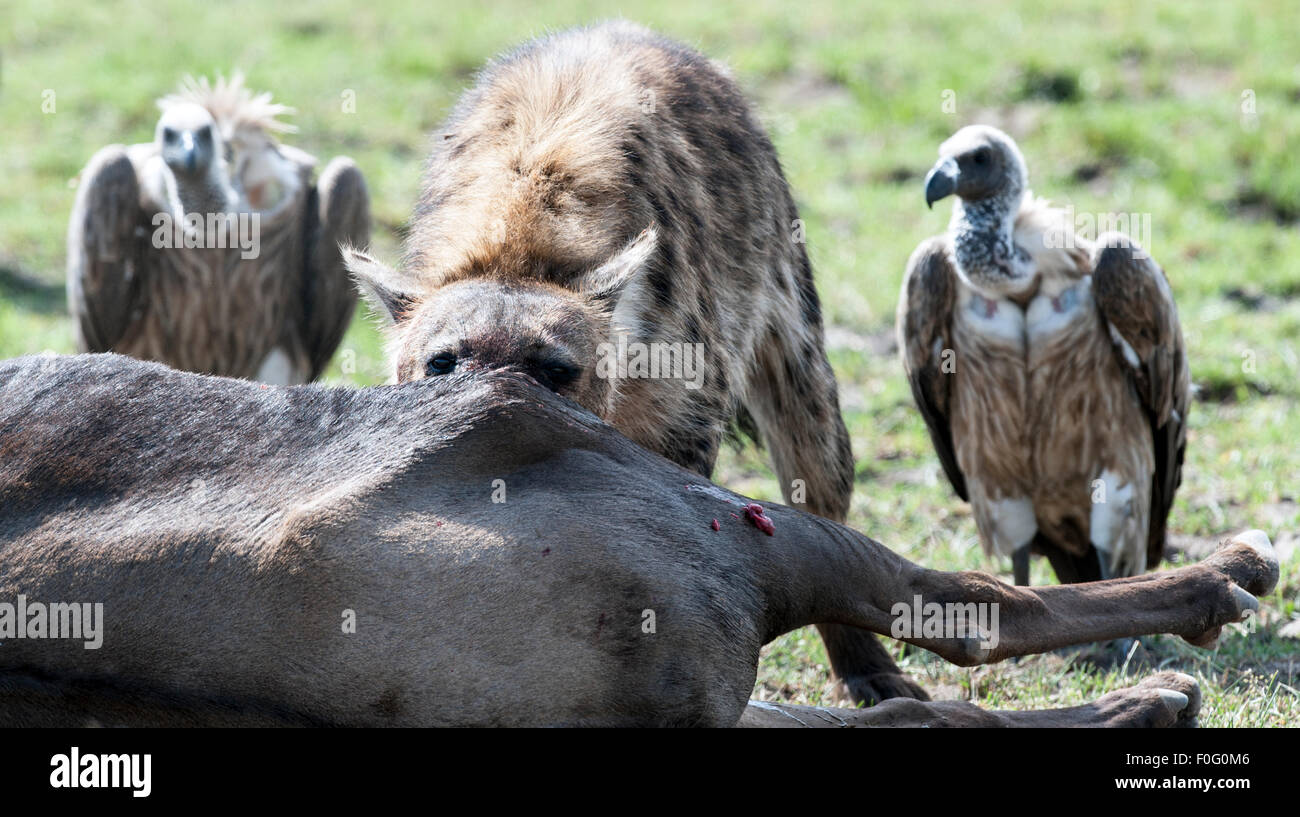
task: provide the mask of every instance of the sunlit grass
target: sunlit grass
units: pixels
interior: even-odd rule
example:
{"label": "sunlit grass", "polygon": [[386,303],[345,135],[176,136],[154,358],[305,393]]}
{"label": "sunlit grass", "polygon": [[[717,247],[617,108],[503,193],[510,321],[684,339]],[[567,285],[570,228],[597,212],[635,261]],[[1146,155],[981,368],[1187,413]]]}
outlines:
{"label": "sunlit grass", "polygon": [[[825,308],[844,410],[860,464],[850,524],[921,563],[943,569],[1010,570],[983,557],[968,508],[955,499],[941,473],[888,341],[904,262],[919,240],[944,228],[948,212],[925,210],[919,182],[941,140],[962,124],[981,120],[1010,128],[1026,153],[1036,191],[1081,212],[1150,213],[1152,254],[1166,267],[1178,298],[1201,399],[1193,406],[1187,466],[1169,526],[1179,536],[1213,540],[1243,527],[1262,526],[1281,544],[1293,542],[1300,511],[1300,167],[1294,145],[1300,130],[1300,38],[1288,3],[1225,4],[1163,0],[1133,6],[1096,0],[1059,6],[1008,0],[980,4],[664,0],[620,5],[621,13],[690,42],[732,65],[772,133],[804,218]],[[538,32],[609,16],[599,2],[506,0],[492,5],[328,0],[310,7],[239,0],[215,5],[178,0],[88,4],[10,0],[0,18],[0,268],[50,285],[35,294],[0,274],[0,357],[72,348],[72,333],[59,296],[73,177],[98,146],[150,139],[158,97],[186,74],[243,68],[251,84],[298,108],[296,144],[323,157],[350,154],[366,172],[374,203],[377,252],[392,259],[417,192],[426,139],[485,58]],[[924,653],[899,654],[902,666],[936,694],[1011,709],[1066,705],[1094,698],[1154,667],[1182,669],[1202,680],[1204,724],[1279,725],[1296,721],[1298,642],[1274,634],[1296,611],[1297,565],[1293,555],[1254,635],[1228,635],[1217,652],[1198,651],[1172,638],[1145,639],[1147,659],[1123,674],[1068,654],[1035,657],[973,671],[956,669]],[[828,695],[825,654],[814,630],[802,630],[777,640],[764,654],[757,695],[820,703]],[[325,379],[358,387],[385,379],[380,336],[362,308]],[[766,500],[781,496],[762,452],[725,453],[717,479]],[[341,97],[355,93],[356,113],[343,113]],[[1050,570],[1036,563],[1034,582],[1052,581]]]}

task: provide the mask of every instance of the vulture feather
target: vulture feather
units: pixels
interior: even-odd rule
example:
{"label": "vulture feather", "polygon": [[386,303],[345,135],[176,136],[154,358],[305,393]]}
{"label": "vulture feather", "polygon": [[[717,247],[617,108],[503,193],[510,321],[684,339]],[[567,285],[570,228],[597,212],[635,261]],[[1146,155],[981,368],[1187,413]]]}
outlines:
{"label": "vulture feather", "polygon": [[911,388],[945,472],[959,496],[971,503],[986,552],[1012,556],[1017,584],[1028,584],[1030,553],[1045,555],[1063,583],[1135,575],[1155,566],[1163,556],[1166,521],[1181,477],[1190,387],[1187,359],[1175,304],[1164,272],[1131,237],[1107,232],[1093,242],[1075,234],[1066,214],[1030,194],[1025,162],[1013,139],[993,127],[965,127],[940,146],[940,159],[925,179],[927,204],[956,195],[948,232],[921,243],[908,262],[897,313],[900,353]]}
{"label": "vulture feather", "polygon": [[67,293],[80,351],[121,353],[191,371],[290,385],[317,379],[333,355],[355,311],[356,293],[341,256],[340,245],[367,246],[370,228],[369,197],[363,177],[350,158],[335,157],[313,183],[316,157],[279,142],[276,135],[293,129],[276,118],[292,110],[271,102],[270,94],[252,94],[238,74],[228,81],[186,80],[179,92],[158,100],[161,114],[152,143],[107,146],[96,153],[82,173],[68,232]]}

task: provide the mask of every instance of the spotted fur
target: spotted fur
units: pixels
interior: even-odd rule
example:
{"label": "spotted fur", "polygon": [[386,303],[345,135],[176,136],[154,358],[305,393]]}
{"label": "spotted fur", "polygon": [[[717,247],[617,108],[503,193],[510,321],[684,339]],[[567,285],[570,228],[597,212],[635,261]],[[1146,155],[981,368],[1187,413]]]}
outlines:
{"label": "spotted fur", "polygon": [[[724,436],[733,424],[754,429],[770,451],[787,502],[834,520],[845,519],[853,486],[853,458],[824,344],[821,312],[796,208],[773,147],[727,72],[690,49],[624,22],[560,33],[525,45],[490,64],[438,132],[400,270],[354,254],[353,274],[393,325],[390,346],[394,378],[402,382],[473,368],[519,369],[598,415],[634,441],[703,476],[711,474]],[[925,696],[867,632],[830,624],[822,627],[832,665],[854,700]],[[700,389],[680,380],[601,377],[602,351],[621,339],[642,344],[703,344],[705,367]]]}
{"label": "spotted fur", "polygon": [[[774,150],[737,87],[723,70],[694,51],[630,24],[612,23],[551,36],[523,46],[491,63],[436,135],[422,194],[414,214],[400,273],[362,256],[354,259],[354,272],[395,324],[391,349],[397,381],[423,378],[437,354],[453,355],[458,366],[520,367],[592,410],[637,442],[705,476],[712,471],[723,436],[742,409],[750,414],[771,451],[788,498],[795,479],[804,482],[809,510],[843,520],[852,488],[852,456],[839,408],[835,381],[824,352],[821,311],[805,249],[796,239],[798,214]],[[703,388],[691,389],[674,379],[601,378],[596,370],[600,344],[615,341],[624,332],[630,342],[703,343],[706,363]],[[547,366],[558,362],[578,373],[562,384],[547,376]]]}

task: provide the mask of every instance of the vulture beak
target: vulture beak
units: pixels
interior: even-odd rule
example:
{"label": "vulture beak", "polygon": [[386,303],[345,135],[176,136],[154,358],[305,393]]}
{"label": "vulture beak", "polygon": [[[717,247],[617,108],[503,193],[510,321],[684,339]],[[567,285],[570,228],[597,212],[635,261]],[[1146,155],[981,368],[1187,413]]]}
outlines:
{"label": "vulture beak", "polygon": [[925,179],[925,190],[927,207],[932,209],[933,203],[953,194],[956,190],[959,173],[959,169],[955,159],[949,157],[943,159],[930,170]]}
{"label": "vulture beak", "polygon": [[183,131],[180,135],[181,146],[184,159],[184,165],[187,172],[192,173],[195,169],[197,161],[197,154],[194,136],[191,131]]}

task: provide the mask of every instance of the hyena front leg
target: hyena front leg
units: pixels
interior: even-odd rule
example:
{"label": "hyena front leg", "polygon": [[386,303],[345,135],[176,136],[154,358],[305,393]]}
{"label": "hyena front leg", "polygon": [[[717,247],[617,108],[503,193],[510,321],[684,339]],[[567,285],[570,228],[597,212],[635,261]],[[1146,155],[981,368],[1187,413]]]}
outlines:
{"label": "hyena front leg", "polygon": [[850,440],[839,410],[836,382],[819,337],[810,331],[806,337],[792,337],[793,331],[784,329],[771,332],[758,352],[744,402],[772,456],[784,497],[789,505],[841,523],[845,522],[853,489],[854,469]]}
{"label": "hyena front leg", "polygon": [[[760,348],[744,402],[772,456],[786,503],[841,523],[845,522],[853,489],[854,471],[850,440],[839,410],[836,382],[822,343],[820,327],[791,327],[773,332]],[[905,676],[873,633],[836,624],[818,625],[834,672],[852,700],[869,705],[897,697],[929,700],[923,689]]]}

